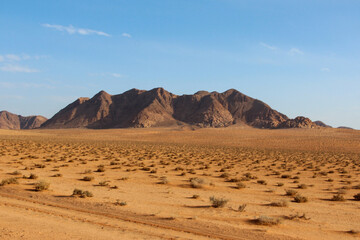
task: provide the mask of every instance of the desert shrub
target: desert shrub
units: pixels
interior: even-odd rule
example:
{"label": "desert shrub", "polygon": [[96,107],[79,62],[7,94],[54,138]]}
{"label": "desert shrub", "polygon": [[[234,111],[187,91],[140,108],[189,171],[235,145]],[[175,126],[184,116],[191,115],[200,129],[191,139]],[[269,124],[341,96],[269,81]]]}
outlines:
{"label": "desert shrub", "polygon": [[5,179],[1,181],[0,186],[2,186],[12,184],[18,184],[18,182],[17,178],[7,178],[9,179]]}
{"label": "desert shrub", "polygon": [[28,178],[29,179],[36,179],[39,177],[35,174],[31,173]]}
{"label": "desert shrub", "polygon": [[21,172],[17,171],[15,171],[10,174],[12,175],[21,175]]}
{"label": "desert shrub", "polygon": [[290,220],[300,219],[309,220],[311,219],[307,217],[306,218],[306,214],[304,212],[303,215],[301,215],[298,213],[296,213],[296,214],[288,216],[287,218]]}
{"label": "desert shrub", "polygon": [[197,199],[201,197],[197,194],[195,194],[191,197],[194,199]]}
{"label": "desert shrub", "polygon": [[355,200],[360,201],[360,193],[357,194],[353,196]]}
{"label": "desert shrub", "polygon": [[303,203],[308,202],[308,198],[299,194],[298,194],[294,197],[294,201],[298,203]]}
{"label": "desert shrub", "polygon": [[331,201],[345,201],[345,199],[343,195],[341,194],[337,194],[333,195],[333,197],[331,199]]}
{"label": "desert shrub", "polygon": [[237,182],[235,188],[238,189],[246,188],[246,184],[242,182]]}
{"label": "desert shrub", "polygon": [[257,182],[258,184],[267,185],[267,182],[264,180],[257,180]]}
{"label": "desert shrub", "polygon": [[127,204],[127,202],[125,201],[120,201],[118,198],[115,203],[114,204],[114,205],[119,206],[126,206]]}
{"label": "desert shrub", "polygon": [[159,185],[160,184],[168,184],[169,182],[166,176],[162,176],[160,179]]}
{"label": "desert shrub", "polygon": [[285,191],[287,196],[294,196],[298,193],[297,192],[296,190],[288,189],[286,190]]}
{"label": "desert shrub", "polygon": [[255,222],[255,223],[259,225],[271,226],[280,224],[282,222],[280,218],[276,218],[267,216],[261,216],[253,221]]}
{"label": "desert shrub", "polygon": [[94,180],[94,177],[92,176],[84,176],[82,180],[85,181],[90,181]]}
{"label": "desert shrub", "polygon": [[74,196],[78,196],[82,198],[91,197],[93,197],[93,194],[92,193],[88,191],[84,191],[79,189],[75,189],[74,188],[73,193],[72,195]]}
{"label": "desert shrub", "polygon": [[108,184],[109,181],[101,181],[100,183],[99,181],[99,186],[109,186],[109,182]]}
{"label": "desert shrub", "polygon": [[35,186],[35,190],[37,191],[41,191],[48,190],[50,186],[50,183],[49,183],[45,181],[40,181],[36,183]]}
{"label": "desert shrub", "polygon": [[229,200],[227,199],[222,198],[218,198],[214,196],[213,196],[209,198],[212,207],[217,208],[223,207],[227,204]]}
{"label": "desert shrub", "polygon": [[353,189],[360,189],[360,184],[353,186]]}
{"label": "desert shrub", "polygon": [[281,201],[272,202],[271,201],[270,206],[279,207],[288,207],[289,204],[288,203],[286,200],[279,200]]}
{"label": "desert shrub", "polygon": [[34,164],[35,168],[43,168],[47,167],[43,164],[35,164],[35,166]]}
{"label": "desert shrub", "polygon": [[194,188],[202,188],[205,181],[203,180],[205,179],[194,177],[196,178],[190,178],[190,186]]}
{"label": "desert shrub", "polygon": [[297,186],[299,187],[297,188],[302,189],[307,189],[307,185],[305,184],[301,184]]}
{"label": "desert shrub", "polygon": [[62,174],[58,173],[59,174],[55,174],[50,177],[62,177]]}
{"label": "desert shrub", "polygon": [[244,212],[247,205],[248,204],[243,204],[239,205],[237,212],[238,211],[239,212]]}
{"label": "desert shrub", "polygon": [[291,176],[292,175],[285,174],[280,176],[282,177],[280,178],[290,178]]}
{"label": "desert shrub", "polygon": [[227,173],[224,173],[219,176],[221,178],[227,178],[231,176]]}
{"label": "desert shrub", "polygon": [[284,186],[284,183],[280,182],[278,182],[277,185],[279,187]]}
{"label": "desert shrub", "polygon": [[99,165],[96,171],[97,172],[105,172],[105,168],[104,165]]}

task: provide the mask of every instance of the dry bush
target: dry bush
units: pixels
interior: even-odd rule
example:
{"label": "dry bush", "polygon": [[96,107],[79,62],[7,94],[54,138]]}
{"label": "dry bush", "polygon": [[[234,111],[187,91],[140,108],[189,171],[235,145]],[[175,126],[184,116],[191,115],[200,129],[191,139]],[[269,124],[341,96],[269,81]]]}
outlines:
{"label": "dry bush", "polygon": [[360,201],[360,193],[357,194],[353,196],[356,201]]}
{"label": "dry bush", "polygon": [[160,179],[159,185],[160,184],[168,184],[169,182],[167,177],[166,176],[162,176]]}
{"label": "dry bush", "polygon": [[237,211],[240,212],[244,212],[247,205],[248,204],[242,204],[241,206],[240,204]]}
{"label": "dry bush", "polygon": [[235,188],[237,189],[241,189],[246,188],[246,184],[242,182],[237,182]]}
{"label": "dry bush", "polygon": [[260,216],[260,217],[254,220],[254,222],[255,224],[269,226],[278,225],[283,222],[282,221],[280,218],[276,218],[267,216]]}
{"label": "dry bush", "polygon": [[35,190],[37,191],[41,191],[48,190],[50,186],[50,183],[47,182],[42,180],[42,181],[37,182],[35,185]]}
{"label": "dry bush", "polygon": [[18,182],[17,178],[7,178],[9,179],[5,179],[1,181],[0,186],[2,186],[12,184],[18,184]]}
{"label": "dry bush", "polygon": [[190,186],[193,188],[203,188],[203,184],[205,183],[204,179],[196,177],[194,178],[190,178]]}
{"label": "dry bush", "polygon": [[122,201],[118,199],[117,199],[115,203],[114,204],[114,205],[119,206],[126,206],[127,204],[127,202],[126,201]]}
{"label": "dry bush", "polygon": [[223,207],[227,204],[229,200],[224,198],[218,198],[214,196],[210,197],[209,199],[211,203],[211,206],[215,208],[219,208]]}
{"label": "dry bush", "polygon": [[295,196],[298,192],[296,190],[288,189],[286,190],[285,191],[287,196]]}
{"label": "dry bush", "polygon": [[85,181],[93,181],[94,179],[94,177],[92,176],[84,176],[82,180]]}
{"label": "dry bush", "polygon": [[257,180],[257,182],[258,184],[267,185],[267,182],[264,180]]}
{"label": "dry bush", "polygon": [[345,199],[343,195],[341,194],[335,194],[337,195],[333,195],[333,198],[332,196],[331,201],[345,201]]}
{"label": "dry bush", "polygon": [[299,194],[298,194],[294,197],[294,201],[298,203],[303,203],[308,202],[308,198]]}
{"label": "dry bush", "polygon": [[272,202],[271,201],[270,206],[279,207],[288,207],[289,205],[287,201],[285,200],[279,200],[281,201]]}
{"label": "dry bush", "polygon": [[82,198],[91,197],[93,197],[93,194],[92,193],[88,191],[84,191],[79,189],[74,189],[73,192],[72,196],[78,196]]}

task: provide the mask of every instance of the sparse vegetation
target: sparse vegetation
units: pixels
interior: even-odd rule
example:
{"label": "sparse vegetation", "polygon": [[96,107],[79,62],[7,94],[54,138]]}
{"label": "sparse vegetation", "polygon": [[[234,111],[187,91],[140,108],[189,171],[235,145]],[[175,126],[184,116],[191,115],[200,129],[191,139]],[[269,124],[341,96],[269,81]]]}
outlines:
{"label": "sparse vegetation", "polygon": [[41,191],[48,190],[50,186],[50,183],[47,182],[43,180],[38,182],[35,184],[35,190],[37,191]]}
{"label": "sparse vegetation", "polygon": [[210,198],[211,206],[215,208],[220,208],[226,206],[226,204],[227,204],[229,200],[224,198],[220,198],[213,196],[211,197]]}

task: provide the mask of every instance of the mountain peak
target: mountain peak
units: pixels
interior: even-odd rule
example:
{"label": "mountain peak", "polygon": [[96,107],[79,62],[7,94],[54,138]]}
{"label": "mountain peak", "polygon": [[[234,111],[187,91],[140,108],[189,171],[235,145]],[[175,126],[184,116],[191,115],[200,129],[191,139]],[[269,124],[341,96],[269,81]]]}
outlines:
{"label": "mountain peak", "polygon": [[259,128],[279,128],[317,126],[309,119],[302,117],[294,119],[290,119],[285,115],[278,112],[262,102],[247,96],[234,89],[230,89],[222,93],[215,92],[199,91],[192,95],[183,95],[179,96],[166,91],[163,87],[159,87],[146,91],[133,88],[121,94],[112,96],[104,91],[100,91],[92,99],[82,98],[66,107],[45,123],[43,126],[47,128],[111,128],[167,126],[176,124],[187,125],[185,124],[196,125],[202,127],[222,127],[239,123],[248,125]]}

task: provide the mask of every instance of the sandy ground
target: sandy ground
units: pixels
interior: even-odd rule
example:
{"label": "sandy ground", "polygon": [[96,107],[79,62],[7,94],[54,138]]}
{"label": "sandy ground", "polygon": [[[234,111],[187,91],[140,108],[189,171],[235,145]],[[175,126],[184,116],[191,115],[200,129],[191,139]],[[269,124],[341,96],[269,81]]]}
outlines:
{"label": "sandy ground", "polygon": [[[214,129],[172,129],[168,128],[99,130],[73,129],[65,130],[34,130],[20,131],[0,130],[0,188],[0,239],[243,239],[360,239],[360,201],[355,201],[354,195],[360,193],[360,131],[335,129],[281,130],[264,130],[235,127]],[[90,192],[93,196],[84,198],[73,195],[74,188]],[[296,203],[294,196],[285,195],[289,191],[306,198],[307,202]],[[43,181],[50,184],[48,190],[36,191],[37,183]],[[223,200],[224,206],[215,208],[211,199]],[[335,195],[340,201],[333,201]],[[267,223],[274,225],[261,225]]]}

